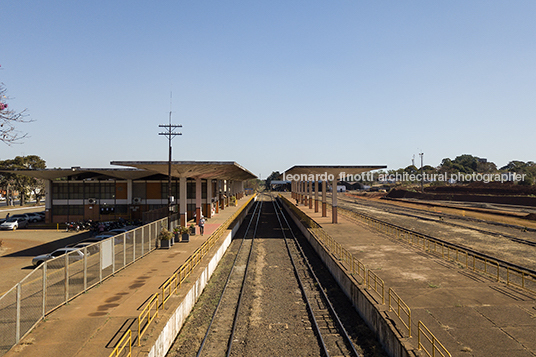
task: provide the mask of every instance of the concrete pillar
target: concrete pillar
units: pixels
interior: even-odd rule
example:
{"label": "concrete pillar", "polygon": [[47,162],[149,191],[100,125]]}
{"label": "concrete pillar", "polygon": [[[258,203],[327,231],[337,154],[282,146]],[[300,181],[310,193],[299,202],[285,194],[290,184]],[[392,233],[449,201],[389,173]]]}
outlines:
{"label": "concrete pillar", "polygon": [[312,209],[313,207],[313,182],[311,181],[309,181],[309,209]]}
{"label": "concrete pillar", "polygon": [[212,179],[208,178],[210,179],[207,179],[207,194],[206,198],[207,206],[207,212],[205,212],[205,216],[208,218],[211,218],[212,216],[212,204],[213,188]]}
{"label": "concrete pillar", "polygon": [[132,179],[127,179],[127,204],[130,205],[132,204],[133,197],[132,193],[133,181]]}
{"label": "concrete pillar", "polygon": [[180,199],[179,197],[180,205],[179,203],[180,224],[182,226],[186,226],[187,220],[187,178],[185,177],[180,177],[179,186],[179,193]]}
{"label": "concrete pillar", "polygon": [[335,176],[332,182],[332,223],[338,223],[337,216],[337,179]]}
{"label": "concrete pillar", "polygon": [[315,183],[315,198],[314,207],[315,205],[314,211],[316,214],[319,210],[319,189],[318,180],[316,180]]}
{"label": "concrete pillar", "polygon": [[196,224],[199,224],[200,218],[201,220],[202,210],[201,206],[202,198],[202,182],[200,177],[196,177],[195,180],[196,193],[195,197],[196,207]]}
{"label": "concrete pillar", "polygon": [[326,180],[322,180],[322,217],[327,217],[327,197],[326,193],[327,189],[327,184]]}
{"label": "concrete pillar", "polygon": [[[52,223],[52,191],[53,193],[52,186],[52,180],[46,180],[45,183],[45,193],[46,191],[45,200],[45,222],[48,223]],[[9,197],[6,197],[6,204],[8,203]]]}
{"label": "concrete pillar", "polygon": [[305,205],[305,199],[306,201],[305,192],[305,181],[301,181],[301,197],[302,197],[301,201],[302,205]]}
{"label": "concrete pillar", "polygon": [[226,180],[226,206],[228,207],[230,203],[230,198],[232,194],[231,181],[232,180]]}
{"label": "concrete pillar", "polygon": [[219,178],[216,182],[216,208],[216,214],[219,213],[221,202],[221,181]]}

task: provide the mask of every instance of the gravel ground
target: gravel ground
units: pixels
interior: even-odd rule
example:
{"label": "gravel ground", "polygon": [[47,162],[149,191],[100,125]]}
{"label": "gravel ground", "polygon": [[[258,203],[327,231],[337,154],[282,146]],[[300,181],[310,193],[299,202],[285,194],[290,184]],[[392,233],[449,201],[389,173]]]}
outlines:
{"label": "gravel ground", "polygon": [[362,200],[357,201],[341,199],[338,204],[343,208],[354,210],[385,221],[400,226],[453,243],[458,244],[483,253],[527,268],[536,270],[536,245],[522,244],[511,240],[517,238],[536,243],[536,232],[528,232],[521,229],[475,219],[471,219],[460,216],[445,215],[438,212],[431,212],[423,210],[408,209],[375,201],[371,202]]}
{"label": "gravel ground", "polygon": [[[290,262],[271,202],[265,202],[253,253],[232,350],[232,356],[321,356],[321,351],[317,339],[313,331],[310,318]],[[240,241],[235,239],[228,250],[184,326],[169,353],[168,357],[183,356],[191,356],[196,354],[220,295]],[[358,351],[364,356],[386,356],[373,334],[366,326],[346,297],[339,288],[308,244],[304,248],[308,253],[308,259],[314,266],[324,288],[328,293]],[[242,238],[246,224],[243,225],[235,237]],[[299,239],[305,244],[305,240],[300,234]],[[333,351],[331,355],[338,355],[338,351]]]}

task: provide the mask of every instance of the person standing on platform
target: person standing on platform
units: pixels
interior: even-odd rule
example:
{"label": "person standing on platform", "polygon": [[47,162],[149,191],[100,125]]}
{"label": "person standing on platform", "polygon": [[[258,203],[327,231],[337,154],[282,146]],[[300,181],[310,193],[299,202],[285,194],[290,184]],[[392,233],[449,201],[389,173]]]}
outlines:
{"label": "person standing on platform", "polygon": [[205,220],[204,216],[201,216],[201,218],[199,222],[200,232],[201,236],[203,236],[204,232],[204,228]]}

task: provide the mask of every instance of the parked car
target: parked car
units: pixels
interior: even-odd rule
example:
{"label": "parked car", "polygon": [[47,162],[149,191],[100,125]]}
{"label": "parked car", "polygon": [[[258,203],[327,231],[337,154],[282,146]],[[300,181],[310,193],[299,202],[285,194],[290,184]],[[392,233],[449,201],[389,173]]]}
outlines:
{"label": "parked car", "polygon": [[83,248],[86,248],[86,251],[88,255],[94,254],[99,252],[100,248],[100,245],[96,244],[94,243],[96,242],[89,242],[86,241],[78,243],[72,247],[76,249],[81,249],[82,253],[83,252]]}
{"label": "parked car", "polygon": [[32,223],[39,222],[44,220],[44,217],[39,214],[34,212],[35,213],[28,213],[26,214],[29,222]]}
{"label": "parked car", "polygon": [[84,253],[77,248],[61,248],[52,252],[52,253],[40,255],[33,258],[32,261],[33,266],[38,266],[44,262],[69,253],[69,262],[73,262],[84,259]]}
{"label": "parked car", "polygon": [[5,230],[15,230],[19,228],[25,228],[28,224],[28,220],[24,218],[16,217],[11,217],[7,219],[6,220],[6,221],[1,224],[0,225],[0,229]]}

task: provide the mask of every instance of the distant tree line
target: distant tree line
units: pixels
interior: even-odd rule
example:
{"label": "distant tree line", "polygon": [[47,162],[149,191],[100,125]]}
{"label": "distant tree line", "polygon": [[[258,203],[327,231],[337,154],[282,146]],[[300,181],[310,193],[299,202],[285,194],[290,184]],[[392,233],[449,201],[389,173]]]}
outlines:
{"label": "distant tree line", "polygon": [[[423,166],[422,171],[429,176],[436,174],[442,174],[453,175],[458,173],[467,174],[477,173],[484,174],[495,174],[508,173],[525,174],[525,179],[517,183],[521,184],[530,185],[534,184],[536,176],[536,163],[530,161],[526,162],[514,160],[502,167],[497,168],[496,164],[472,155],[465,154],[456,157],[455,159],[445,158],[442,160],[439,166],[435,167],[428,165]],[[413,174],[417,174],[421,173],[421,168],[417,168],[414,164],[401,169],[396,170],[388,170],[386,174],[400,174],[404,173]],[[377,176],[379,173],[375,173]]]}
{"label": "distant tree line", "polygon": [[[422,173],[429,177],[438,174],[442,174],[448,177],[459,173],[464,174],[471,174],[475,173],[486,174],[494,174],[513,173],[525,175],[524,180],[518,182],[518,184],[531,185],[535,183],[536,175],[536,163],[530,161],[526,162],[514,160],[502,167],[498,168],[495,163],[486,160],[469,154],[464,154],[452,159],[445,157],[437,167],[426,165],[422,167]],[[414,165],[409,166],[395,170],[380,170],[373,173],[371,181],[364,180],[360,183],[367,185],[371,185],[377,182],[379,177],[398,174],[401,176],[406,173],[406,177],[410,175],[417,175],[421,173],[421,168]],[[278,180],[281,175],[279,171],[273,171],[264,182],[268,188],[272,180]],[[406,183],[411,184],[411,182]]]}

